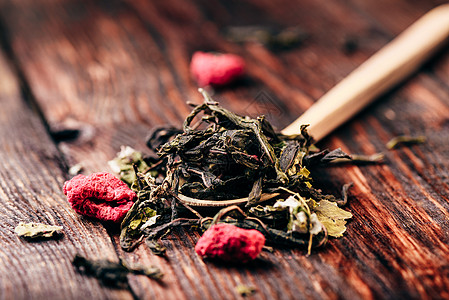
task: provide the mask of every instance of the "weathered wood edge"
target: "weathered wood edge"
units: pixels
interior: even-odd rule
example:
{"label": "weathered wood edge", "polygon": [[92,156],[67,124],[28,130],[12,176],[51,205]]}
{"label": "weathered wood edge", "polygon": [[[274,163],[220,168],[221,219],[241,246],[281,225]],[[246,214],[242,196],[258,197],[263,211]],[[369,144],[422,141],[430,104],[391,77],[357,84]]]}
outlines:
{"label": "weathered wood edge", "polygon": [[[113,290],[105,288],[95,279],[84,276],[75,271],[71,261],[76,253],[95,259],[105,259],[118,260],[109,236],[104,228],[96,222],[81,218],[73,212],[66,200],[61,188],[65,178],[64,161],[45,129],[44,125],[38,115],[29,108],[22,99],[19,84],[4,54],[0,51],[0,124],[0,200],[1,204],[0,215],[1,222],[0,231],[0,297],[4,299],[78,299],[82,298],[111,299],[133,299],[131,292],[124,290]],[[63,236],[54,240],[30,242],[18,237],[13,231],[18,222],[38,222],[63,226]]]}

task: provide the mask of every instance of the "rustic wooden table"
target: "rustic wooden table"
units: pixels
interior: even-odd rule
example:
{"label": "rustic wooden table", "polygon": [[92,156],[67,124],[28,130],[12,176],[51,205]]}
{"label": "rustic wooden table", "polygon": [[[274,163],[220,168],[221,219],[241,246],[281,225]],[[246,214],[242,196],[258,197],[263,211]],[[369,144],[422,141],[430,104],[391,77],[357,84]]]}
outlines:
{"label": "rustic wooden table", "polygon": [[[247,266],[229,266],[205,262],[195,255],[194,246],[200,235],[180,230],[164,240],[168,259],[153,255],[143,244],[135,252],[125,253],[119,248],[117,233],[92,220],[78,216],[69,206],[62,192],[63,182],[69,178],[68,167],[80,163],[86,173],[109,170],[107,163],[124,144],[145,152],[145,138],[151,128],[164,124],[179,125],[190,110],[185,101],[199,102],[201,98],[188,70],[191,54],[198,49],[237,53],[245,58],[248,76],[238,84],[216,91],[216,98],[224,106],[241,114],[265,113],[270,121],[280,129],[289,124],[327,90],[427,11],[443,1],[367,0],[333,1],[316,0],[240,1],[48,0],[0,0],[0,7],[0,233],[0,299],[229,299],[240,298],[234,288],[241,283],[257,287],[256,299],[410,299],[449,298],[449,54],[444,50],[415,75],[371,106],[318,145],[322,148],[342,148],[345,152],[370,154],[386,151],[386,164],[360,166],[346,165],[320,170],[316,177],[317,184],[328,193],[337,194],[344,183],[354,182],[347,208],[354,216],[344,237],[330,242],[307,258],[305,249],[277,250],[272,253],[264,252],[259,260]],[[94,279],[78,274],[70,264],[75,252],[92,258],[117,260],[121,257],[129,261],[159,266],[165,274],[162,284],[141,276],[130,276],[130,290],[104,288]],[[222,30],[231,25],[299,26],[308,35],[302,44],[290,50],[274,50],[257,43],[238,44],[226,40]],[[14,227],[21,221],[35,221],[63,225],[65,234],[60,240],[30,243],[16,237]],[[400,134],[424,135],[428,138],[425,144],[387,151],[384,143]]]}

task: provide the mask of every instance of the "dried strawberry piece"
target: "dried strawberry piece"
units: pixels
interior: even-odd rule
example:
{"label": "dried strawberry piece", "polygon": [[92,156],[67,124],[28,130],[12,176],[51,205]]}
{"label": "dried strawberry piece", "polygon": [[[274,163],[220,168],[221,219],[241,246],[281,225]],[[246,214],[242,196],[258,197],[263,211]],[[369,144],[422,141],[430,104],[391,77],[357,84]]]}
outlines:
{"label": "dried strawberry piece", "polygon": [[111,221],[117,223],[121,222],[124,217],[133,204],[136,198],[136,194],[123,182],[110,173],[105,172],[101,172],[86,176],[81,174],[64,183],[63,191],[72,207],[78,214],[96,218],[103,221]]}
{"label": "dried strawberry piece", "polygon": [[198,255],[213,258],[218,258],[225,261],[238,262],[247,262],[256,258],[261,251],[265,243],[265,238],[263,234],[256,230],[252,229],[243,229],[231,224],[222,223],[211,226],[202,236],[198,241],[195,247],[195,250]]}
{"label": "dried strawberry piece", "polygon": [[225,85],[231,82],[244,73],[245,65],[244,60],[239,56],[232,54],[223,54],[207,53],[198,51],[194,53],[191,60],[190,69],[192,75],[201,87],[209,85]]}

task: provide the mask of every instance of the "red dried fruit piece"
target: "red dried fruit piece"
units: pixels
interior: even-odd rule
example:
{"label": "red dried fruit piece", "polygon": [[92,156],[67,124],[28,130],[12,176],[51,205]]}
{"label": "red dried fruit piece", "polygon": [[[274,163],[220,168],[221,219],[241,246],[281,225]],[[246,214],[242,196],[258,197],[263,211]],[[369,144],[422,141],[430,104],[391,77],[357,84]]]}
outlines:
{"label": "red dried fruit piece", "polygon": [[198,241],[195,247],[195,250],[198,255],[213,258],[218,258],[225,261],[238,262],[247,262],[256,258],[261,251],[265,243],[265,238],[263,234],[256,230],[252,229],[243,229],[230,224],[221,223],[211,226],[202,236]]}
{"label": "red dried fruit piece", "polygon": [[111,174],[106,172],[101,172],[86,176],[81,174],[64,183],[63,191],[72,207],[78,214],[96,218],[103,221],[111,221],[117,223],[121,221],[133,204],[137,196],[126,184]]}
{"label": "red dried fruit piece", "polygon": [[209,85],[226,85],[244,73],[245,65],[244,60],[239,56],[232,54],[219,54],[200,52],[195,52],[191,59],[190,70],[192,75],[201,87]]}

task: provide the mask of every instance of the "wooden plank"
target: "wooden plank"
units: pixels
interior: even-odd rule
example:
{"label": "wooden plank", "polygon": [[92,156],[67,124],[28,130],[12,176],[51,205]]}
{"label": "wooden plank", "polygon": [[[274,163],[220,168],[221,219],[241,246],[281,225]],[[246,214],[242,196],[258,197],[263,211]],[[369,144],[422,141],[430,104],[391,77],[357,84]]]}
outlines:
{"label": "wooden plank", "polygon": [[[0,298],[5,299],[73,299],[87,298],[106,299],[132,299],[131,293],[126,290],[113,290],[102,287],[97,280],[81,275],[74,270],[71,261],[76,253],[95,259],[99,258],[117,260],[113,245],[105,229],[97,223],[81,218],[72,211],[62,192],[62,187],[65,177],[65,164],[59,152],[48,135],[42,122],[37,114],[21,99],[19,85],[4,56],[0,52],[0,162],[0,200],[1,204],[0,215],[1,222],[0,231]],[[18,237],[13,231],[19,222],[38,222],[63,226],[64,235],[61,239],[47,241],[29,242]]]}
{"label": "wooden plank", "polygon": [[[144,150],[143,140],[149,128],[166,122],[179,124],[188,110],[183,100],[200,101],[195,86],[188,73],[188,63],[192,51],[206,49],[234,52],[244,56],[248,66],[248,84],[217,91],[217,98],[226,106],[242,114],[262,103],[253,99],[262,91],[278,112],[269,116],[279,128],[291,121],[317,98],[413,21],[438,2],[389,2],[387,11],[375,1],[300,1],[284,1],[280,4],[272,1],[221,1],[180,2],[167,0],[162,2],[138,1],[53,1],[40,2],[18,1],[4,2],[1,15],[10,34],[13,49],[24,75],[52,130],[75,127],[84,132],[77,140],[58,144],[71,163],[82,162],[87,172],[107,169],[106,161],[112,157],[122,143]],[[234,287],[240,283],[256,285],[260,299],[320,298],[324,299],[415,298],[447,298],[449,289],[448,274],[448,236],[447,157],[448,107],[448,76],[449,60],[447,54],[433,62],[431,70],[414,78],[394,93],[386,96],[324,142],[321,146],[332,148],[340,147],[349,152],[370,154],[385,150],[388,163],[374,166],[346,166],[316,171],[317,184],[328,192],[338,194],[342,183],[355,182],[349,206],[354,217],[344,238],[332,241],[315,255],[306,258],[304,250],[286,250],[266,253],[252,266],[223,266],[201,261],[194,253],[193,247],[199,236],[181,231],[166,240],[169,261],[156,257],[141,246],[135,253],[121,255],[133,261],[153,263],[161,266],[166,275],[163,286],[142,278],[130,279],[135,295],[144,298],[195,298],[224,299],[237,297]],[[257,44],[237,45],[226,41],[220,31],[225,26],[252,23],[286,26],[300,25],[311,35],[303,46],[293,50],[275,53]],[[384,144],[393,136],[404,134],[426,134],[428,144],[387,152]],[[348,35],[358,39],[358,49],[350,55],[341,50]]]}

